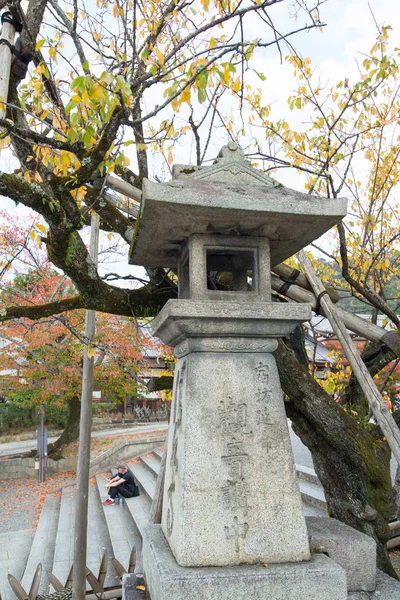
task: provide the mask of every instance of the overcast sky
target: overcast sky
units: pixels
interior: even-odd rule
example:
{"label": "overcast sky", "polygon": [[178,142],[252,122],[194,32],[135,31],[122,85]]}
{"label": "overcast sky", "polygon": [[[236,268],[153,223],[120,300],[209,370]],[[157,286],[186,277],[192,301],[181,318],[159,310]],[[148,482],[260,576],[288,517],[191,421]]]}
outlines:
{"label": "overcast sky", "polygon": [[[357,74],[357,58],[360,63],[363,59],[362,53],[367,53],[373,44],[377,31],[374,18],[379,25],[389,24],[394,28],[391,37],[394,46],[399,39],[398,0],[327,0],[320,8],[321,20],[327,24],[322,32],[315,30],[294,36],[292,42],[298,51],[304,56],[308,56],[312,59],[314,67],[318,70],[324,83],[329,85],[347,77],[351,78]],[[285,63],[281,64],[279,54],[276,49],[271,48],[257,55],[255,68],[265,74],[267,78],[263,84],[259,79],[256,83],[264,88],[265,103],[273,103],[273,118],[288,118],[287,98],[296,87],[292,67]],[[271,14],[278,29],[280,25],[287,30],[287,23],[292,2],[288,1],[272,7]],[[297,182],[295,173],[284,172],[280,171],[277,178],[284,184],[301,188],[301,183]],[[176,154],[176,162],[194,162],[193,147],[188,153],[188,147],[183,147],[183,152]],[[5,171],[11,170],[12,163],[5,153],[0,161],[0,167]],[[14,210],[14,203],[0,197],[0,207]],[[227,140],[214,141],[214,156]],[[260,20],[255,22],[254,38],[260,36]],[[293,20],[293,29],[303,25],[304,19],[300,18],[298,22]],[[301,113],[292,113],[289,119],[301,119]],[[283,48],[283,54],[288,52]]]}

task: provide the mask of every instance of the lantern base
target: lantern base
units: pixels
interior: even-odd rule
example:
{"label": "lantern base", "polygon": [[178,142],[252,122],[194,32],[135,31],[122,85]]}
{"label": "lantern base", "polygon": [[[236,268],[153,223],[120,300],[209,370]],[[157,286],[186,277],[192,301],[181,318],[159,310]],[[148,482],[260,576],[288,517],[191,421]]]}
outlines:
{"label": "lantern base", "polygon": [[246,565],[231,567],[210,567],[190,568],[182,567],[177,564],[159,525],[150,525],[146,528],[143,543],[143,564],[148,593],[153,600],[208,600],[212,598],[220,600],[247,600],[251,598],[255,600],[283,600],[348,600],[346,574],[344,569],[323,554],[313,554],[310,561],[293,563]]}

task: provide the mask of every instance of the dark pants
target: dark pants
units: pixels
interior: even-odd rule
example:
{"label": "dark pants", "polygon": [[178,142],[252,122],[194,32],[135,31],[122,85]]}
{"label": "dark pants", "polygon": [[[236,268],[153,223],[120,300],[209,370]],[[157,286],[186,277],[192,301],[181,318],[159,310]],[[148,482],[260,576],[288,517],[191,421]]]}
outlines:
{"label": "dark pants", "polygon": [[109,488],[109,496],[113,499],[118,495],[123,497],[125,498],[129,498],[133,497],[133,492],[129,491],[124,484],[117,485],[119,486]]}

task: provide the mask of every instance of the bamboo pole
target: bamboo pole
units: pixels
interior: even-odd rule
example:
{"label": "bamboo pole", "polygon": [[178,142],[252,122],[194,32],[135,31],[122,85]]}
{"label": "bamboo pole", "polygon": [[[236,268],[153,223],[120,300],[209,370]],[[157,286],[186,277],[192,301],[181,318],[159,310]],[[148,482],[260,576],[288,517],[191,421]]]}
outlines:
{"label": "bamboo pole", "polygon": [[135,187],[128,183],[116,177],[111,175],[107,175],[106,178],[105,185],[118,192],[128,197],[133,199],[137,202],[141,202],[142,193],[140,189]]}
{"label": "bamboo pole", "polygon": [[[400,356],[400,336],[393,331],[388,331],[350,312],[337,305],[335,309],[338,315],[343,322],[347,329],[369,340],[386,344],[397,356]],[[272,273],[271,280],[271,285],[272,289],[293,300],[300,303],[310,303],[314,311],[317,309],[317,300],[315,295],[307,289],[305,289],[299,285],[293,284],[287,286],[283,280]],[[323,316],[327,316],[322,306],[320,306],[320,311]],[[283,286],[285,286],[283,292],[281,292]]]}
{"label": "bamboo pole", "polygon": [[158,524],[161,523],[163,502],[163,496],[165,475],[167,454],[167,441],[166,441],[160,467],[160,470],[157,479],[156,487],[151,507],[150,514],[150,523]]}
{"label": "bamboo pole", "polygon": [[400,465],[400,431],[387,407],[368,370],[357,351],[347,330],[337,312],[337,307],[334,306],[322,283],[313,270],[311,263],[302,249],[296,256],[306,275],[308,280],[326,315],[329,320],[334,331],[343,348],[344,352],[356,378],[367,399],[373,414],[377,422],[386,438],[391,450]]}
{"label": "bamboo pole", "polygon": [[[295,281],[297,285],[312,292],[312,289],[305,275],[296,269],[294,269],[283,263],[280,263],[272,268],[273,272],[280,277],[285,281],[293,282]],[[333,302],[338,302],[340,298],[340,294],[336,290],[330,286],[324,286]]]}
{"label": "bamboo pole", "polygon": [[118,198],[107,192],[103,191],[102,196],[108,201],[121,211],[136,219],[140,207],[136,204],[132,204],[128,201],[122,198]]}
{"label": "bamboo pole", "polygon": [[[72,595],[73,600],[84,600],[86,596],[85,585],[87,571],[86,566],[87,544],[87,527],[90,455],[91,436],[94,356],[88,352],[90,343],[94,340],[95,330],[95,311],[87,310],[85,322],[85,340],[84,352],[80,421],[80,431],[77,470],[77,491],[75,509],[74,568],[73,572]],[[93,212],[91,222],[90,256],[97,267],[98,257],[99,216]]]}
{"label": "bamboo pole", "polygon": [[[6,114],[6,105],[3,103],[7,103],[12,57],[12,53],[9,47],[5,42],[0,45],[0,66],[1,64],[0,73],[0,118],[4,118]],[[13,44],[16,30],[14,25],[6,21],[2,21],[1,33],[0,37],[8,42],[12,45]],[[5,15],[9,11],[4,11],[1,16]]]}

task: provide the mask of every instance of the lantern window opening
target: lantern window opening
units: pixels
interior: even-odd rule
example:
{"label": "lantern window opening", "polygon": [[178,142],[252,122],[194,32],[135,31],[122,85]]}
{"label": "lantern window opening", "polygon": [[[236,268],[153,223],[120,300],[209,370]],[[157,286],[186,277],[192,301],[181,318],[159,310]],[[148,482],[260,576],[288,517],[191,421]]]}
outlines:
{"label": "lantern window opening", "polygon": [[256,248],[244,249],[228,247],[206,247],[206,272],[207,290],[213,292],[239,292],[246,293],[256,291],[255,280]]}

